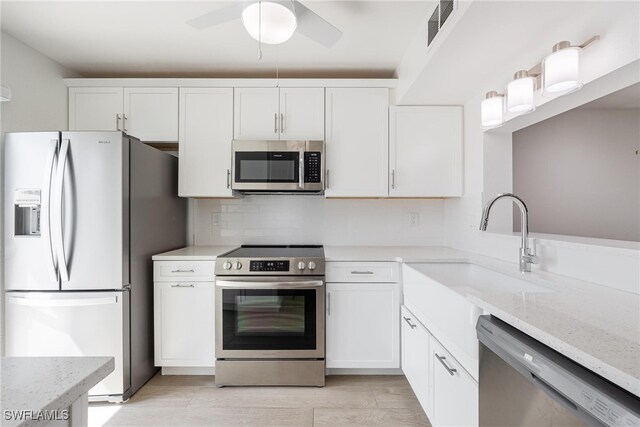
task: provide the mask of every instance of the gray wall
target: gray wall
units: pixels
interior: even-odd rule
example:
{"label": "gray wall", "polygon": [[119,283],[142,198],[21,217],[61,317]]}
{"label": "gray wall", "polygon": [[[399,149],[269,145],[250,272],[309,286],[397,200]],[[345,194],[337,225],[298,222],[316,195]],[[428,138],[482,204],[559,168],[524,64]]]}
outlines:
{"label": "gray wall", "polygon": [[[640,241],[640,156],[637,152],[640,148],[640,109],[601,109],[579,108],[559,115],[513,133],[513,191],[527,202],[530,212],[530,231],[534,232],[633,241]],[[514,213],[514,231],[520,231],[520,217]]]}

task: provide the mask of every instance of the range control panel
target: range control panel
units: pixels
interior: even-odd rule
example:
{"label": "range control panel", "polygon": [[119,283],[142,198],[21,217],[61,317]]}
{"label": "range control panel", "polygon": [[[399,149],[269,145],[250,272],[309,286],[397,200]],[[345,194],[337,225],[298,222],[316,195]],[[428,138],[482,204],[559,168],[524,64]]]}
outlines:
{"label": "range control panel", "polygon": [[275,271],[284,272],[288,272],[290,267],[290,261],[274,260],[267,260],[255,261],[251,260],[250,263],[250,271],[257,271],[255,272],[263,271],[267,271],[271,272]]}
{"label": "range control panel", "polygon": [[321,152],[304,152],[304,163],[305,161],[304,170],[305,175],[304,178],[304,182],[309,183],[317,183],[321,182]]}

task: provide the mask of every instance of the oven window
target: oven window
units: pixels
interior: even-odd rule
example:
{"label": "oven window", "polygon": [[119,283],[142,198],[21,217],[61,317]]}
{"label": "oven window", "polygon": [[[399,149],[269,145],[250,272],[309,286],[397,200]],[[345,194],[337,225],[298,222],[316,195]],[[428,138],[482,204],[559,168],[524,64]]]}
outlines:
{"label": "oven window", "polygon": [[282,183],[294,183],[298,182],[299,166],[299,153],[295,152],[235,152],[235,182],[250,182],[267,183],[271,182]]}
{"label": "oven window", "polygon": [[295,349],[304,350],[316,348],[316,290],[248,289],[223,289],[223,350],[284,350]]}

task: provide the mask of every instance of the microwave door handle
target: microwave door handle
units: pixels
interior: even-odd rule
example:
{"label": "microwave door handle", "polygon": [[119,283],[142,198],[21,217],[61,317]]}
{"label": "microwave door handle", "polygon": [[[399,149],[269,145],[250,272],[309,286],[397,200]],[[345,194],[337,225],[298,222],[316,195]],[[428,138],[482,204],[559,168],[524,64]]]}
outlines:
{"label": "microwave door handle", "polygon": [[299,188],[303,190],[304,190],[305,186],[304,175],[305,171],[304,164],[304,150],[301,149],[299,152]]}

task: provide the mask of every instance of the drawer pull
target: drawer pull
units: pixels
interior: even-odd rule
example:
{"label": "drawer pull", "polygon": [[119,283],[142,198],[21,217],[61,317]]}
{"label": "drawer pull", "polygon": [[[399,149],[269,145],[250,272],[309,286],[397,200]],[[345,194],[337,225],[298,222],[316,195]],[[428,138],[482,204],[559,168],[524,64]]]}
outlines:
{"label": "drawer pull", "polygon": [[449,373],[452,377],[457,371],[457,370],[448,366],[445,361],[446,357],[442,356],[439,356],[436,352],[435,355],[436,357]]}
{"label": "drawer pull", "polygon": [[415,329],[417,326],[411,323],[409,318],[403,316],[403,318],[406,322],[411,328],[411,329]]}
{"label": "drawer pull", "polygon": [[371,275],[375,273],[371,271],[370,271],[351,271],[351,274],[358,275]]}
{"label": "drawer pull", "polygon": [[195,287],[194,284],[175,284],[170,286],[178,288],[193,288]]}
{"label": "drawer pull", "polygon": [[170,272],[175,273],[195,273],[195,271],[194,269],[186,270],[176,269],[178,270],[173,270]]}

